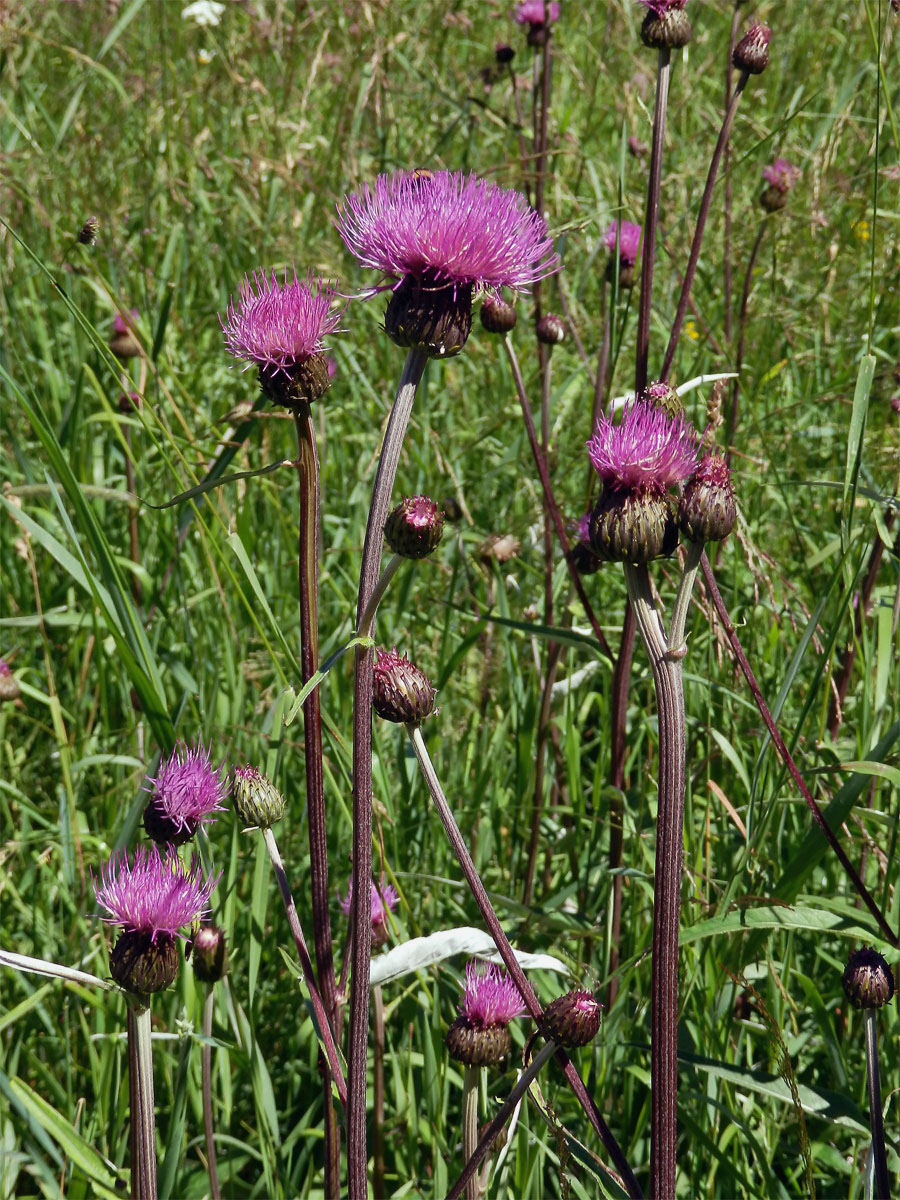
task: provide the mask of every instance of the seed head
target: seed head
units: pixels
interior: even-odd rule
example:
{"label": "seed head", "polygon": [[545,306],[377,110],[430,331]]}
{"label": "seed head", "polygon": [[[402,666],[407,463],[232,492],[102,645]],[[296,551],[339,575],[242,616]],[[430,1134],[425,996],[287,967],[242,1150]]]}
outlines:
{"label": "seed head", "polygon": [[385,524],[384,535],[391,550],[402,557],[413,559],[421,559],[428,556],[439,544],[443,536],[444,514],[433,500],[421,495],[403,499],[390,513]]}
{"label": "seed head", "polygon": [[157,778],[149,780],[151,797],[144,811],[144,827],[151,838],[161,844],[179,845],[191,839],[201,825],[213,820],[212,813],[223,810],[223,802],[230,789],[227,780],[221,778],[222,766],[213,767],[209,751],[199,740],[194,748],[180,742],[170,756],[161,762]]}
{"label": "seed head", "polygon": [[270,276],[264,271],[256,271],[251,279],[245,275],[237,301],[231,297],[224,319],[219,316],[228,352],[236,358],[257,366],[262,389],[273,402],[292,407],[318,399],[331,384],[325,338],[337,330],[343,315],[343,307],[336,304],[336,294],[330,285],[310,275],[301,281],[294,270],[290,281],[286,269],[280,284],[273,270]]}
{"label": "seed head", "polygon": [[884,957],[872,947],[855,950],[850,956],[842,980],[845,993],[852,1004],[858,1008],[878,1008],[891,1001],[895,988],[893,973]]}
{"label": "seed head", "polygon": [[544,1010],[540,1024],[546,1036],[567,1049],[587,1045],[594,1039],[600,1027],[602,1007],[589,990],[574,990],[554,1000]]}
{"label": "seed head", "polygon": [[419,723],[434,711],[435,690],[423,672],[405,657],[398,654],[395,648],[389,652],[377,648],[373,670],[373,706],[378,715],[386,720],[398,723]]}
{"label": "seed head", "polygon": [[285,810],[285,802],[283,796],[265,775],[252,766],[234,767],[232,778],[233,798],[235,807],[241,819],[246,826],[267,829],[281,819]]}

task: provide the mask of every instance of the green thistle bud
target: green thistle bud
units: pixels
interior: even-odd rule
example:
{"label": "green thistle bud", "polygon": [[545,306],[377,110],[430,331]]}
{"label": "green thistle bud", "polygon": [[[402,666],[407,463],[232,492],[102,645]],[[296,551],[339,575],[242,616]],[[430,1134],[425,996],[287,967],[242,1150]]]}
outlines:
{"label": "green thistle bud", "polygon": [[673,553],[678,541],[678,529],[675,519],[673,499],[668,495],[649,492],[631,492],[607,488],[601,496],[591,515],[589,529],[591,546],[597,555],[604,560],[644,564]]}
{"label": "green thistle bud", "polygon": [[285,809],[285,802],[282,795],[263,773],[248,765],[244,767],[235,767],[233,774],[232,792],[236,810],[246,826],[266,830],[283,817]]}
{"label": "green thistle bud", "polygon": [[[684,47],[691,40],[692,32],[690,23],[684,9],[683,11],[683,0],[680,7],[671,7],[663,11],[656,11],[652,6],[643,21],[641,32],[641,38],[645,46],[658,49],[664,48],[677,49]],[[673,0],[667,0],[668,4]]]}
{"label": "green thistle bud", "polygon": [[684,410],[684,406],[677,392],[669,383],[659,381],[648,384],[639,392],[638,399],[652,405],[674,419],[678,417]]}
{"label": "green thistle bud", "polygon": [[420,559],[428,556],[439,544],[443,535],[444,515],[435,502],[424,496],[415,496],[403,499],[388,516],[384,530],[385,539],[393,552],[405,558]]}
{"label": "green thistle bud", "polygon": [[724,458],[714,453],[703,457],[696,471],[686,484],[678,502],[678,522],[680,531],[687,540],[694,542],[721,541],[732,531],[736,520],[736,504],[728,466]]}
{"label": "green thistle bud", "polygon": [[389,652],[377,649],[373,671],[373,705],[378,715],[384,719],[398,723],[419,723],[434,711],[435,690],[424,673],[394,649]]}

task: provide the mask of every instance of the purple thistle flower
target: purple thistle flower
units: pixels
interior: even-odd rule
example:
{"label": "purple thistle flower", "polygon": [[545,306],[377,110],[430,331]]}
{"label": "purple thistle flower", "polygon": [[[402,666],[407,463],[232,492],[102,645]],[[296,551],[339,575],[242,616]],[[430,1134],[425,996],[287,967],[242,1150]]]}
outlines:
{"label": "purple thistle flower", "polygon": [[97,900],[112,916],[102,918],[107,924],[120,924],[126,932],[144,934],[154,944],[158,937],[174,938],[181,928],[192,924],[208,913],[210,896],[219,879],[210,877],[202,881],[200,861],[194,858],[187,869],[172,849],[162,856],[156,845],[149,849],[138,845],[131,863],[126,851],[114,856],[102,867],[100,884],[92,880]]}
{"label": "purple thistle flower", "polygon": [[518,24],[536,26],[541,28],[554,23],[560,18],[560,6],[557,0],[551,0],[550,4],[545,4],[544,0],[524,0],[516,6],[515,17]]}
{"label": "purple thistle flower", "polygon": [[505,971],[493,964],[471,960],[466,966],[463,998],[458,1010],[472,1028],[485,1028],[496,1025],[506,1025],[526,1010],[517,988]]}
{"label": "purple thistle flower", "polygon": [[684,9],[686,4],[687,0],[637,0],[658,17],[662,17],[667,13],[671,11],[679,11]]}
{"label": "purple thistle flower", "polygon": [[212,813],[223,810],[223,802],[230,790],[229,783],[220,777],[222,768],[212,766],[209,750],[198,740],[196,747],[190,747],[183,742],[178,744],[170,756],[161,762],[157,778],[148,780],[152,784],[151,797],[144,814],[144,824],[149,835],[157,842],[177,845],[189,840],[203,823],[213,820]]}
{"label": "purple thistle flower", "polygon": [[621,262],[631,267],[635,266],[640,247],[642,235],[642,228],[640,224],[626,221],[620,222],[613,218],[604,236],[604,244],[611,252],[615,252],[617,235],[619,239],[619,258]]}
{"label": "purple thistle flower", "polygon": [[139,309],[133,308],[128,311],[128,320],[122,312],[116,312],[114,316],[112,329],[114,334],[130,334],[132,328],[137,322],[139,318]]}
{"label": "purple thistle flower", "polygon": [[467,287],[496,294],[499,288],[522,289],[558,270],[560,263],[543,218],[530,208],[523,194],[469,174],[444,170],[432,173],[398,172],[377,177],[373,191],[366,184],[361,193],[347,195],[339,206],[336,226],[348,249],[367,267],[403,281],[412,280],[435,287]]}
{"label": "purple thistle flower", "polygon": [[797,181],[801,174],[800,169],[785,158],[777,158],[774,162],[765,167],[762,172],[762,176],[767,183],[781,193],[786,193]]}
{"label": "purple thistle flower", "polygon": [[268,373],[290,375],[292,369],[325,350],[324,338],[337,330],[344,309],[334,306],[336,292],[323,281],[311,276],[300,280],[294,267],[291,282],[285,269],[283,282],[279,284],[274,270],[269,277],[265,271],[255,271],[252,280],[245,275],[237,302],[231,296],[224,320],[219,316],[228,352]]}
{"label": "purple thistle flower", "polygon": [[[371,883],[371,919],[373,944],[379,947],[387,941],[389,934],[388,914],[396,909],[399,901],[398,894],[392,885],[382,880],[380,884]],[[351,877],[346,898],[338,896],[339,906],[348,917],[352,908],[353,882]]]}
{"label": "purple thistle flower", "polygon": [[637,400],[627,406],[619,425],[604,415],[598,421],[594,435],[587,444],[590,460],[608,489],[617,491],[663,493],[670,487],[691,475],[698,464],[698,435],[681,413],[675,419],[649,403]]}

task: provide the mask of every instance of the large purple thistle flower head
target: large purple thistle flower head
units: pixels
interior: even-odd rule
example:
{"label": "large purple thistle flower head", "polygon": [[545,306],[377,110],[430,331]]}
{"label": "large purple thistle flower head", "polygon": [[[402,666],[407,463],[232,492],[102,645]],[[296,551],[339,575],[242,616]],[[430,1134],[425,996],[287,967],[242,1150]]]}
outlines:
{"label": "large purple thistle flower head", "polygon": [[156,778],[151,780],[151,798],[144,812],[144,825],[149,835],[158,843],[182,844],[194,836],[201,824],[214,820],[212,813],[223,810],[223,802],[231,789],[227,780],[222,778],[222,767],[213,767],[209,751],[199,740],[194,748],[180,742],[171,755],[162,761]]}
{"label": "large purple thistle flower head", "polygon": [[347,247],[363,265],[397,280],[385,316],[385,330],[395,343],[430,357],[449,357],[460,352],[470,333],[472,294],[483,291],[495,296],[503,286],[518,291],[558,270],[560,262],[542,217],[529,207],[525,196],[474,175],[443,170],[407,172],[378,176],[374,188],[344,197],[335,223]]}
{"label": "large purple thistle flower head", "polygon": [[100,884],[93,882],[97,902],[111,915],[102,919],[107,923],[121,925],[126,933],[141,933],[155,943],[160,936],[170,939],[176,937],[181,929],[194,923],[209,912],[210,897],[219,877],[203,879],[199,860],[193,859],[188,869],[171,849],[163,856],[155,845],[149,849],[138,845],[131,862],[126,851],[114,856],[101,869]]}
{"label": "large purple thistle flower head", "polygon": [[621,492],[662,494],[677,483],[689,477],[698,465],[698,434],[681,413],[675,419],[650,403],[636,399],[627,407],[618,425],[605,415],[598,421],[594,435],[587,444],[590,460],[608,489]]}
{"label": "large purple thistle flower head", "polygon": [[640,248],[642,233],[642,228],[640,224],[624,221],[620,223],[617,219],[613,219],[604,235],[604,244],[611,252],[615,252],[618,234],[620,262],[632,267],[635,265]]}
{"label": "large purple thistle flower head", "polygon": [[459,1011],[472,1028],[486,1028],[496,1025],[508,1025],[510,1021],[524,1012],[525,1008],[517,987],[505,971],[493,964],[472,960],[466,966],[463,996]]}
{"label": "large purple thistle flower head", "polygon": [[402,172],[378,176],[373,190],[365,185],[362,192],[346,196],[338,211],[336,225],[348,249],[367,267],[402,281],[409,278],[422,282],[495,293],[503,286],[518,291],[559,270],[559,260],[544,221],[517,190],[506,189],[475,174],[443,170],[436,172]]}
{"label": "large purple thistle flower head", "polygon": [[276,402],[289,403],[285,398],[293,387],[295,400],[313,400],[325,391],[330,381],[324,339],[337,330],[344,312],[333,288],[322,280],[311,275],[301,280],[294,269],[290,280],[286,268],[281,283],[274,272],[256,271],[251,278],[245,276],[238,298],[231,297],[224,319],[219,316],[228,352],[238,359],[258,367],[262,384]]}

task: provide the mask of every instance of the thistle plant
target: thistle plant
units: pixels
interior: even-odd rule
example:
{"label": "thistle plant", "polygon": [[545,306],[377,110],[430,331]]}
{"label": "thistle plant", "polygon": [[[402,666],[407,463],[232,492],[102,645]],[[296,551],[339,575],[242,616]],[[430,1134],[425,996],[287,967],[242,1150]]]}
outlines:
{"label": "thistle plant", "polygon": [[110,972],[128,999],[128,1034],[130,1134],[132,1193],[136,1200],[155,1200],[157,1188],[153,1067],[150,1033],[150,997],[173,983],[179,964],[177,941],[182,929],[195,923],[209,911],[210,896],[218,880],[203,876],[196,860],[187,868],[170,848],[163,857],[155,846],[150,850],[140,845],[131,858],[125,854],[114,856],[101,868],[100,881],[93,884],[97,902],[109,915],[102,918],[106,923],[122,927],[110,955]]}

